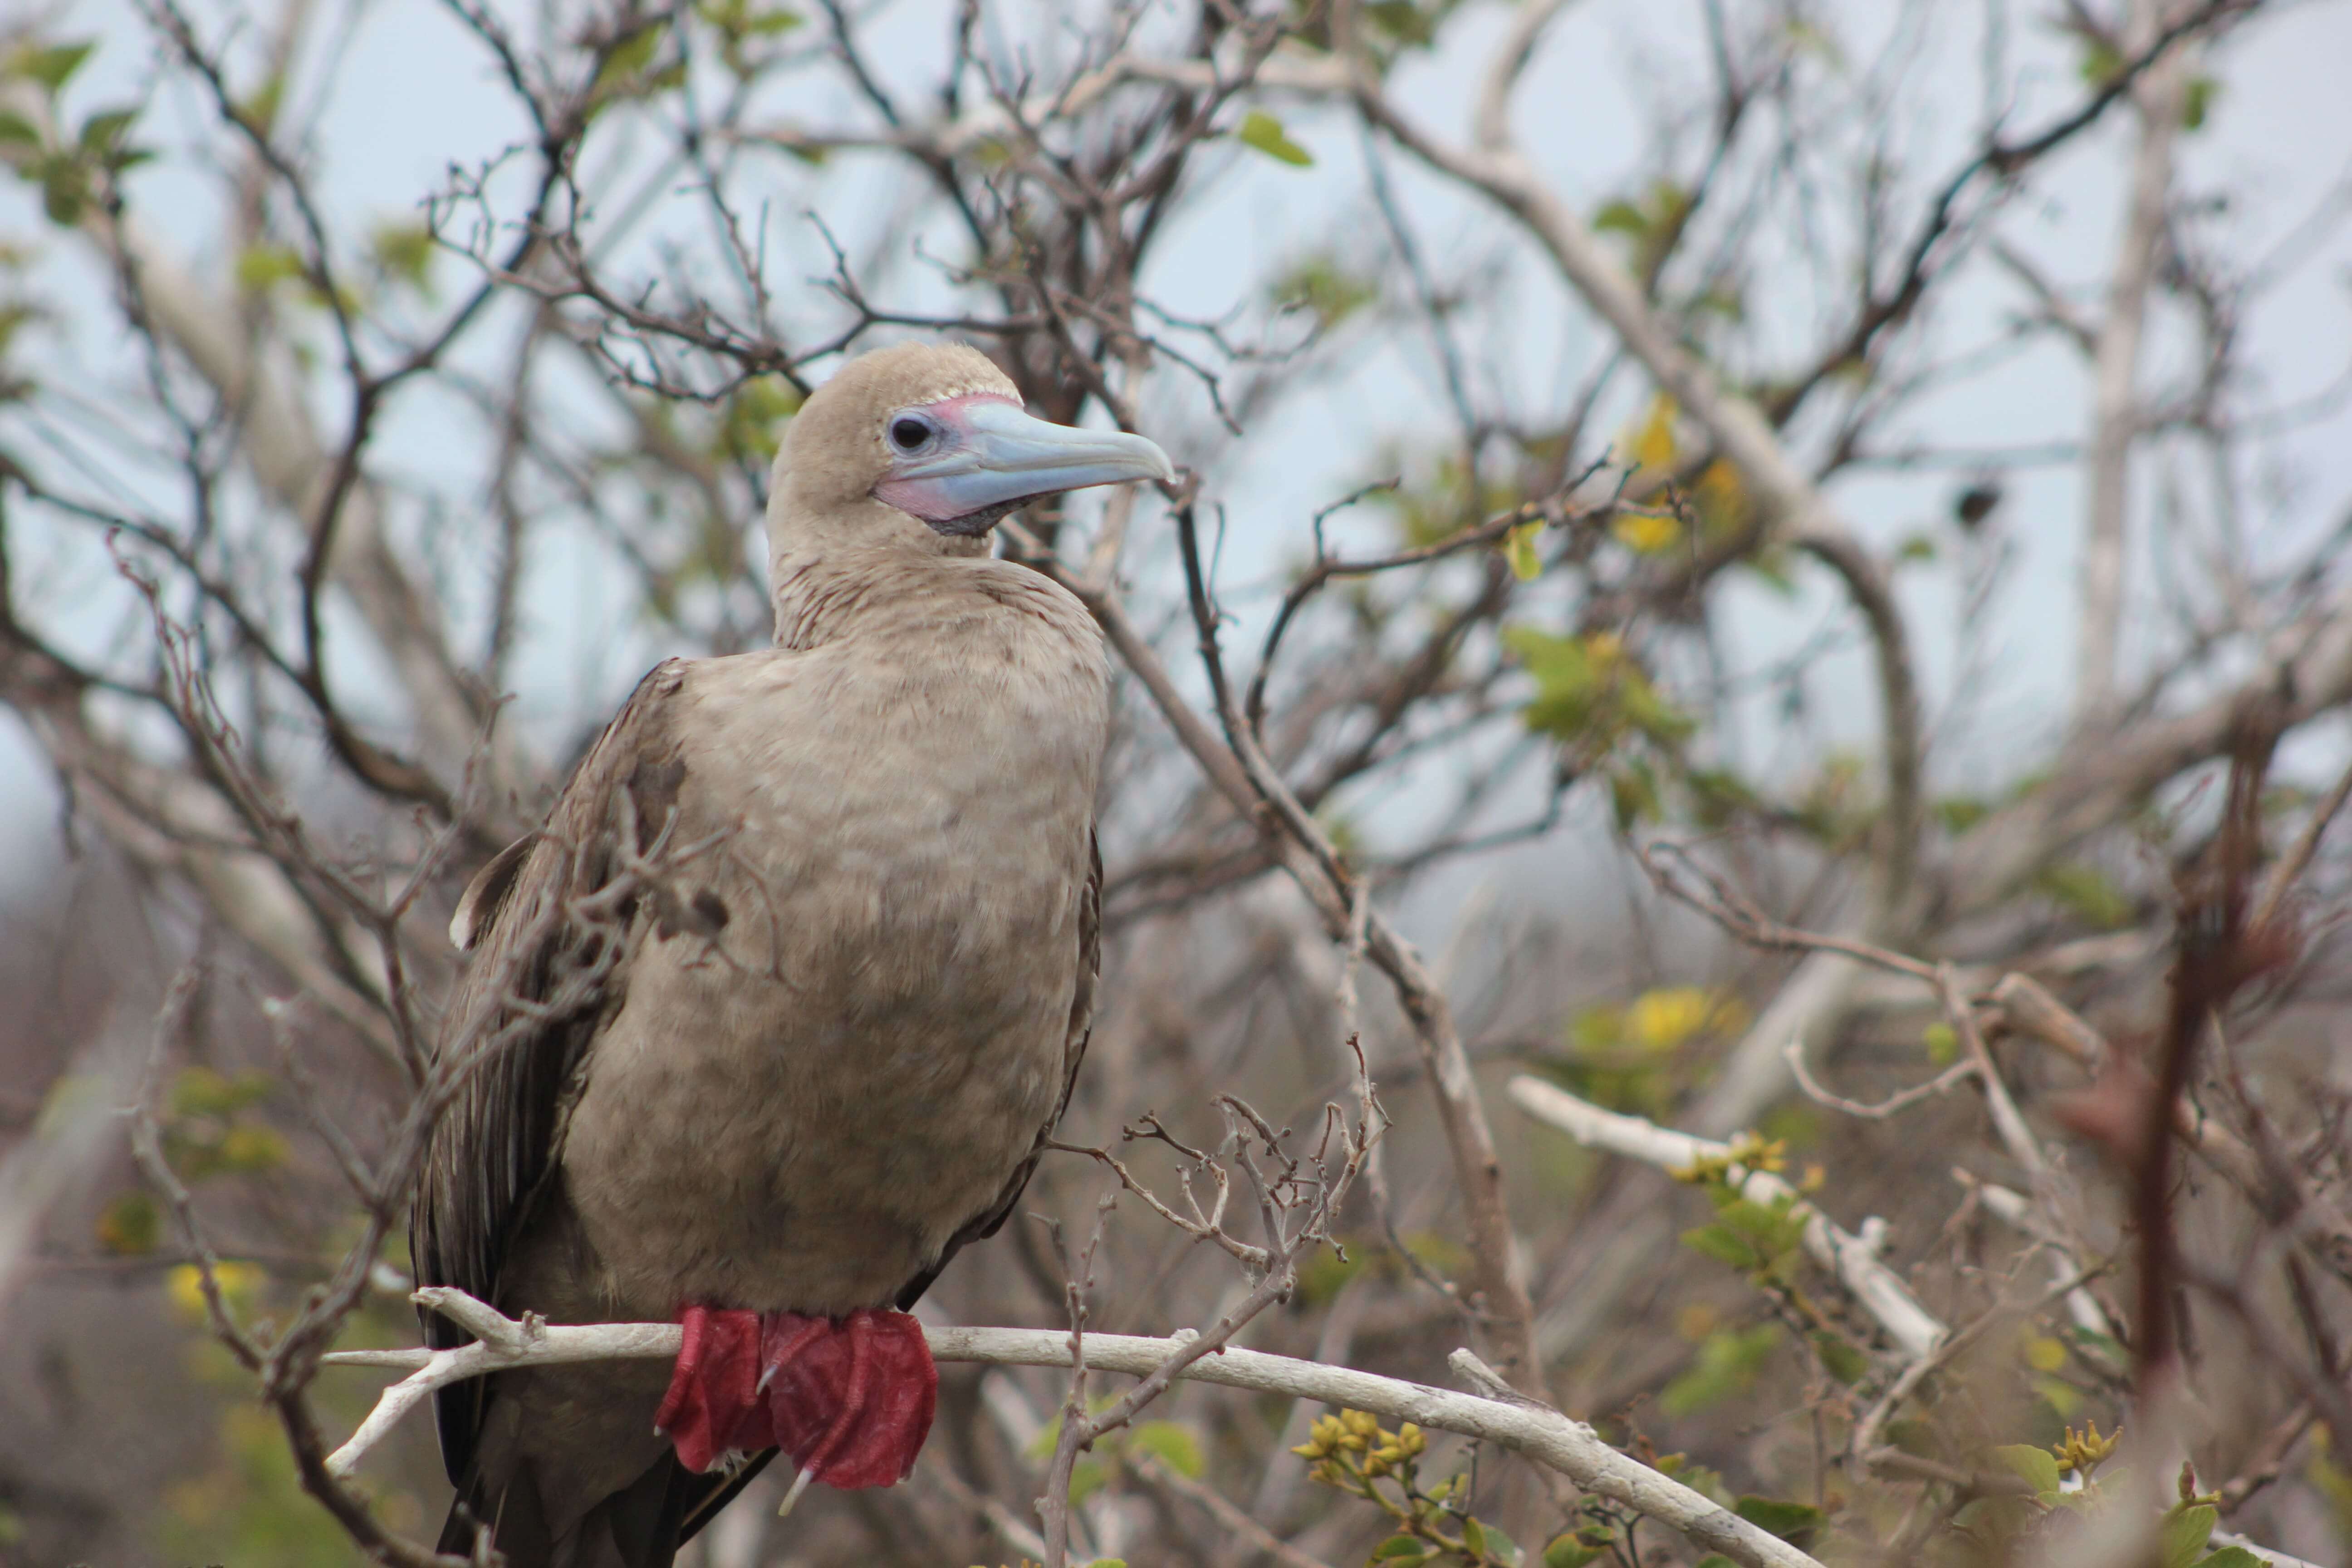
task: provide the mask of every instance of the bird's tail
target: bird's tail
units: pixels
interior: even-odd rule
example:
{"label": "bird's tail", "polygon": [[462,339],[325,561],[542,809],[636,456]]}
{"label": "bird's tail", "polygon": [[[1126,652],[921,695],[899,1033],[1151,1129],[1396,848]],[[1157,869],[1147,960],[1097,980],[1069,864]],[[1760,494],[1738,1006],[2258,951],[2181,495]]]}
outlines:
{"label": "bird's tail", "polygon": [[730,1474],[696,1474],[667,1454],[625,1489],[594,1503],[569,1530],[551,1521],[535,1479],[526,1469],[494,1490],[478,1482],[461,1489],[436,1543],[440,1552],[471,1558],[483,1528],[509,1568],[670,1568],[677,1551],[756,1476],[772,1457],[772,1449]]}

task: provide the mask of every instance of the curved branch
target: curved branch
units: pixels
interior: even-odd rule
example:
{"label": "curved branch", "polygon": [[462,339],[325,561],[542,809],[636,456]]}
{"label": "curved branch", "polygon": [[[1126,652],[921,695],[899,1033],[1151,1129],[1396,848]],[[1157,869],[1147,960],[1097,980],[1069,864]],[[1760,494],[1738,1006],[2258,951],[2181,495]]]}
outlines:
{"label": "curved branch", "polygon": [[[1513,1394],[1467,1350],[1449,1359],[1457,1373],[1494,1393],[1465,1394],[1337,1366],[1229,1347],[1193,1362],[1178,1374],[1182,1379],[1315,1400],[1496,1443],[1678,1531],[1704,1550],[1721,1552],[1744,1568],[1821,1568],[1819,1562],[1727,1510],[1700,1493],[1609,1447],[1584,1424]],[[607,1360],[676,1358],[682,1337],[678,1325],[649,1323],[551,1326],[529,1319],[518,1322],[458,1290],[428,1287],[415,1300],[482,1336],[475,1343],[448,1351],[360,1351],[329,1354],[330,1364],[415,1368],[385,1394],[358,1432],[327,1461],[332,1473],[345,1476],[398,1419],[438,1387],[505,1368]],[[1066,1331],[927,1326],[925,1334],[936,1362],[1056,1367],[1072,1365],[1072,1335]],[[1165,1339],[1088,1333],[1083,1342],[1088,1369],[1149,1377],[1193,1347],[1190,1334]]]}
{"label": "curved branch", "polygon": [[[1948,1327],[1925,1310],[1894,1270],[1880,1261],[1865,1240],[1841,1228],[1798,1194],[1797,1189],[1769,1172],[1738,1168],[1738,1191],[1760,1201],[1797,1200],[1791,1213],[1804,1217],[1802,1243],[1808,1254],[1832,1274],[1910,1362],[1931,1358],[1949,1334]],[[1522,1111],[1582,1143],[1669,1170],[1690,1167],[1704,1158],[1729,1159],[1730,1146],[1660,1127],[1645,1120],[1601,1110],[1543,1080],[1522,1074],[1511,1080],[1507,1092]]]}

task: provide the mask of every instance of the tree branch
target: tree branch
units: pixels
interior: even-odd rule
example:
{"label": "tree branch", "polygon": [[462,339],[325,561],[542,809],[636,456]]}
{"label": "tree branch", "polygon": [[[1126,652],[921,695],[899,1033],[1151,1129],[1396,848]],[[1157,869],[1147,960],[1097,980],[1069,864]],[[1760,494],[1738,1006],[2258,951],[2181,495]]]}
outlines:
{"label": "tree branch", "polygon": [[[1627,1506],[1747,1568],[1822,1568],[1818,1562],[1723,1509],[1695,1490],[1607,1447],[1585,1426],[1529,1400],[1463,1394],[1349,1369],[1230,1347],[1186,1364],[1179,1377],[1228,1387],[1311,1399],[1498,1444],[1566,1476],[1582,1489]],[[413,1369],[387,1392],[360,1428],[327,1462],[334,1474],[346,1477],[399,1418],[439,1387],[508,1368],[622,1359],[675,1359],[682,1339],[677,1324],[555,1325],[511,1320],[460,1291],[428,1287],[415,1298],[480,1336],[472,1345],[443,1350],[335,1352],[323,1358],[329,1364]],[[1071,1335],[1064,1330],[945,1327],[924,1331],[936,1362],[1066,1368],[1073,1364]],[[1089,1333],[1084,1342],[1089,1369],[1150,1378],[1194,1346],[1192,1337],[1163,1339]],[[1484,1368],[1465,1352],[1456,1352],[1455,1369]]]}

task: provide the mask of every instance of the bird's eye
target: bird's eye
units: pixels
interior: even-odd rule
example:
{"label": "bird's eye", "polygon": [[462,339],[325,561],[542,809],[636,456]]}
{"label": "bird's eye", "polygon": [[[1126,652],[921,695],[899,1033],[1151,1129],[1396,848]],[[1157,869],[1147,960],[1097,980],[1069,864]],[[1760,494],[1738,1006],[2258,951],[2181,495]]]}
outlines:
{"label": "bird's eye", "polygon": [[896,420],[890,427],[890,438],[900,450],[911,451],[920,447],[931,433],[929,427],[922,421],[909,417]]}

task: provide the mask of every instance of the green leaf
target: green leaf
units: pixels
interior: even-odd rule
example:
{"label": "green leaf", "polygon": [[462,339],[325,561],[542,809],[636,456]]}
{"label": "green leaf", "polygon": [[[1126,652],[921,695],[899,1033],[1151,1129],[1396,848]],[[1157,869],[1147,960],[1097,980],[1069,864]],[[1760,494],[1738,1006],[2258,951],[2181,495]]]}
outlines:
{"label": "green leaf", "polygon": [[37,148],[40,142],[38,131],[30,121],[15,111],[0,107],[0,145],[19,145],[30,148]]}
{"label": "green leaf", "polygon": [[1363,16],[1397,47],[1411,48],[1425,48],[1433,42],[1437,23],[1451,7],[1448,0],[1440,0],[1426,12],[1410,0],[1373,0],[1361,7]]}
{"label": "green leaf", "polygon": [[143,1191],[126,1192],[110,1203],[97,1222],[97,1235],[101,1247],[117,1255],[137,1256],[152,1252],[162,1239],[162,1215],[152,1198]]}
{"label": "green leaf", "polygon": [[1329,255],[1316,255],[1301,260],[1275,283],[1270,289],[1270,301],[1279,310],[1310,311],[1320,328],[1328,331],[1379,297],[1376,282],[1347,271]]}
{"label": "green leaf", "polygon": [[1735,1231],[1723,1224],[1713,1224],[1683,1232],[1680,1239],[1684,1245],[1736,1269],[1744,1271],[1754,1268],[1759,1261],[1753,1247]]}
{"label": "green leaf", "polygon": [[89,196],[89,179],[87,168],[76,159],[59,156],[47,160],[40,176],[45,211],[51,220],[61,226],[70,226],[78,222]]}
{"label": "green leaf", "polygon": [[2203,1552],[2219,1518],[2218,1510],[2210,1504],[2179,1505],[2168,1512],[2160,1526],[2160,1559],[2163,1568],[2189,1568]]}
{"label": "green leaf", "polygon": [[93,41],[41,47],[27,47],[17,54],[7,68],[6,74],[35,81],[53,94],[59,90],[79,68],[96,46]]}
{"label": "green leaf", "polygon": [[1494,1524],[1483,1525],[1485,1540],[1484,1549],[1487,1556],[1506,1568],[1521,1568],[1523,1553],[1513,1539]]}
{"label": "green leaf", "polygon": [[1376,1562],[1409,1559],[1417,1560],[1428,1554],[1430,1549],[1424,1542],[1411,1536],[1400,1534],[1391,1537],[1381,1542],[1371,1553],[1371,1560]]}
{"label": "green leaf", "polygon": [[2133,901],[2096,868],[2081,862],[2063,862],[2044,868],[2034,879],[2035,887],[2091,926],[2104,930],[2119,930],[2133,923],[2136,913]]}
{"label": "green leaf", "polygon": [[272,129],[282,104],[287,81],[283,72],[276,72],[267,78],[254,94],[238,106],[238,111],[247,126],[266,136]]}
{"label": "green leaf", "polygon": [[426,287],[436,245],[430,228],[421,223],[388,223],[378,226],[370,239],[376,265],[386,276],[398,279],[422,292]]}
{"label": "green leaf", "polygon": [[1717,1219],[1745,1238],[1762,1260],[1770,1261],[1795,1250],[1801,1245],[1807,1219],[1796,1213],[1793,1194],[1766,1205],[1740,1196],[1718,1205]]}
{"label": "green leaf", "polygon": [[1135,1447],[1154,1456],[1172,1470],[1188,1479],[1199,1480],[1204,1473],[1204,1460],[1198,1439],[1190,1428],[1171,1421],[1160,1420],[1137,1425],[1129,1442]]}
{"label": "green leaf", "polygon": [[2181,119],[2182,128],[2190,133],[2201,130],[2209,115],[2212,103],[2220,90],[2219,81],[2209,76],[2200,76],[2189,80],[2184,92]]}
{"label": "green leaf", "polygon": [[1991,1458],[2004,1468],[2032,1483],[2039,1492],[2057,1492],[2060,1487],[2060,1472],[2056,1459],[2048,1450],[2034,1445],[2005,1445],[1991,1449]]}
{"label": "green leaf", "polygon": [[1540,574],[1542,564],[1536,546],[1543,525],[1538,521],[1530,521],[1511,529],[1503,540],[1503,552],[1515,578],[1521,582],[1532,581]]}
{"label": "green leaf", "polygon": [[1942,1451],[1934,1428],[1929,1423],[1914,1418],[1889,1422],[1884,1430],[1886,1442],[1899,1450],[1919,1458],[1937,1458]]}
{"label": "green leaf", "polygon": [[1282,163],[1300,167],[1310,166],[1314,162],[1312,154],[1288,138],[1280,121],[1264,110],[1253,110],[1246,114],[1236,135],[1242,142]]}
{"label": "green leaf", "polygon": [[1679,1417],[1709,1406],[1751,1387],[1784,1333],[1780,1324],[1769,1321],[1750,1329],[1717,1331],[1702,1342],[1691,1366],[1676,1377],[1660,1394],[1660,1406],[1667,1415]]}
{"label": "green leaf", "polygon": [[1958,1052],[1958,1040],[1955,1030],[1948,1024],[1938,1022],[1927,1026],[1921,1032],[1921,1043],[1932,1065],[1941,1068],[1950,1065],[1957,1058]]}
{"label": "green leaf", "polygon": [[84,149],[102,153],[111,148],[139,114],[139,109],[134,107],[95,113],[84,121],[78,140]]}
{"label": "green leaf", "polygon": [[2112,43],[2095,37],[2085,40],[2084,52],[2078,63],[2078,72],[2084,81],[2095,87],[2103,87],[2123,72],[2126,63],[2122,54]]}
{"label": "green leaf", "polygon": [[1550,1542],[1545,1549],[1542,1560],[1543,1568],[1585,1568],[1603,1556],[1607,1548],[1587,1545],[1580,1542],[1572,1535],[1563,1534]]}
{"label": "green leaf", "polygon": [[249,1121],[237,1124],[225,1135],[218,1149],[223,1170],[249,1173],[275,1169],[289,1163],[291,1150],[283,1135],[271,1128]]}
{"label": "green leaf", "polygon": [[1803,1550],[1828,1518],[1822,1510],[1811,1505],[1753,1495],[1744,1495],[1738,1498],[1734,1508],[1738,1516],[1796,1547]]}
{"label": "green leaf", "polygon": [[600,64],[591,86],[592,97],[601,100],[627,93],[632,88],[645,85],[636,80],[646,70],[666,37],[668,25],[666,20],[649,25],[614,45]]}
{"label": "green leaf", "polygon": [[1859,1381],[1868,1371],[1868,1360],[1859,1350],[1832,1334],[1817,1331],[1811,1338],[1826,1369],[1843,1384],[1851,1385]]}
{"label": "green leaf", "polygon": [[2236,1546],[2228,1546],[2198,1560],[2193,1568],[2269,1568],[2264,1560],[2244,1548]]}
{"label": "green leaf", "polygon": [[1637,759],[1628,764],[1612,770],[1609,776],[1613,816],[1620,831],[1628,831],[1640,823],[1655,820],[1662,814],[1663,803],[1654,771],[1646,763]]}
{"label": "green leaf", "polygon": [[278,283],[296,279],[304,276],[305,269],[300,257],[289,247],[261,246],[247,248],[239,255],[235,265],[235,276],[240,289],[247,292],[262,292]]}
{"label": "green leaf", "polygon": [[1473,1554],[1484,1556],[1486,1550],[1485,1530],[1480,1521],[1473,1517],[1465,1517],[1463,1523],[1463,1543]]}
{"label": "green leaf", "polygon": [[1931,808],[1939,824],[1948,832],[1956,835],[1966,832],[1990,815],[1991,808],[1989,803],[1978,798],[1966,796],[1952,796],[1935,801]]}
{"label": "green leaf", "polygon": [[1536,679],[1538,692],[1521,713],[1528,727],[1584,749],[1589,756],[1608,752],[1630,731],[1664,747],[1675,747],[1696,729],[1695,721],[1661,695],[1637,659],[1612,634],[1597,633],[1580,637],[1558,637],[1528,626],[1506,626],[1503,640]]}
{"label": "green leaf", "polygon": [[1604,205],[1596,215],[1591,224],[1592,228],[1601,232],[1617,232],[1638,237],[1647,230],[1649,221],[1633,203],[1619,197]]}

